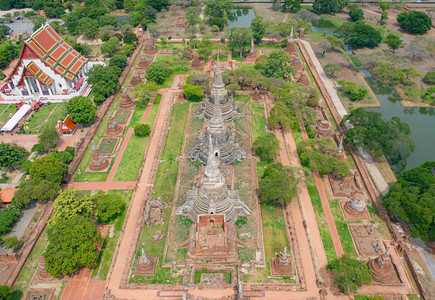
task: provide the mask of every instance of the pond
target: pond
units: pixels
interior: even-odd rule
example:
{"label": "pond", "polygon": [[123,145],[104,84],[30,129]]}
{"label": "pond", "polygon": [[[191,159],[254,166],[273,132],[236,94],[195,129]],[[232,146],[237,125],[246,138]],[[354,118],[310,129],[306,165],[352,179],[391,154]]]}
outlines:
{"label": "pond", "polygon": [[320,33],[322,34],[326,32],[327,35],[333,35],[334,32],[336,28],[332,22],[328,20],[320,19],[319,21],[311,22],[310,21],[311,30],[315,32]]}
{"label": "pond", "polygon": [[414,141],[416,145],[416,149],[411,154],[406,161],[400,165],[392,166],[393,170],[402,171],[411,169],[420,165],[427,161],[435,160],[435,109],[431,108],[408,108],[404,107],[400,104],[401,98],[393,86],[377,81],[365,67],[359,67],[364,74],[368,83],[377,97],[381,105],[379,108],[367,108],[367,110],[381,113],[384,118],[390,119],[395,116],[399,117],[401,121],[407,123],[411,130],[411,137]]}
{"label": "pond", "polygon": [[256,17],[253,9],[251,8],[237,8],[228,11],[227,22],[227,24],[229,28],[234,27],[250,27],[251,25],[251,21]]}

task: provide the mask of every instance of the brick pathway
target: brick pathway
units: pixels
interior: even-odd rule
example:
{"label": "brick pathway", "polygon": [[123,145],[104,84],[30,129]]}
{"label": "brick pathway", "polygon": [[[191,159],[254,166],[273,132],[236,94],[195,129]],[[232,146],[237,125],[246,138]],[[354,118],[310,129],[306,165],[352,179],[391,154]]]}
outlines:
{"label": "brick pathway", "polygon": [[127,189],[134,189],[136,185],[136,181],[115,182],[111,182],[105,181],[107,182],[76,182],[67,185],[67,188],[73,188],[81,190],[102,190],[107,192],[108,190]]}

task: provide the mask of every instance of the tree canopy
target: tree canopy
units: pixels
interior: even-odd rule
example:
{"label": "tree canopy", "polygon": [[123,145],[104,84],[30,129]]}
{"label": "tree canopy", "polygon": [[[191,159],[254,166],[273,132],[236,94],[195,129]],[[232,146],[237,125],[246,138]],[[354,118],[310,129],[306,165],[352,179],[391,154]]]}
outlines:
{"label": "tree canopy", "polygon": [[332,272],[333,279],[333,283],[339,288],[341,292],[346,293],[357,293],[358,287],[364,284],[367,285],[371,283],[372,279],[370,271],[364,261],[360,261],[354,258],[349,257],[348,255],[345,255],[340,258],[337,258],[327,265],[326,269]]}
{"label": "tree canopy", "polygon": [[405,10],[398,14],[397,19],[399,23],[401,28],[410,33],[419,34],[423,34],[430,30],[432,25],[432,21],[426,13],[422,11],[418,11],[414,10],[408,11]]}
{"label": "tree canopy", "polygon": [[360,23],[346,22],[336,29],[335,32],[339,37],[344,39],[345,42],[354,48],[361,48],[365,47],[372,48],[376,47],[382,41],[382,37],[380,33],[373,27],[369,25]]}
{"label": "tree canopy", "polygon": [[287,64],[291,61],[290,55],[281,50],[276,50],[267,55],[265,59],[260,59],[261,57],[258,58],[255,65],[255,68],[260,70],[265,77],[272,78],[270,77],[276,78],[287,79],[291,73],[295,73],[293,67]]}
{"label": "tree canopy", "polygon": [[105,194],[100,192],[95,196],[100,200],[98,200],[96,209],[95,216],[99,224],[100,223],[108,223],[115,218],[121,214],[125,208],[125,204],[121,196],[114,194]]}
{"label": "tree canopy", "polygon": [[359,21],[364,19],[364,13],[362,9],[357,6],[359,5],[353,4],[348,6],[349,12],[349,16],[352,21],[355,22]]}
{"label": "tree canopy", "polygon": [[296,121],[295,117],[291,114],[290,110],[281,102],[277,102],[270,111],[269,114],[269,125],[276,129],[288,130],[289,129],[293,127],[296,122]]}
{"label": "tree canopy", "polygon": [[53,156],[51,154],[50,156],[46,156],[38,159],[33,162],[30,168],[29,172],[32,179],[33,180],[41,179],[46,180],[53,183],[61,183],[68,170],[68,167]]}
{"label": "tree canopy", "polygon": [[242,27],[232,27],[229,29],[228,38],[228,42],[233,51],[238,51],[240,55],[241,58],[243,53],[250,46],[251,40],[254,37],[250,28]]}
{"label": "tree canopy", "polygon": [[262,203],[273,204],[289,204],[292,198],[296,196],[297,182],[297,178],[294,173],[296,172],[292,168],[287,166],[285,167],[280,163],[272,164],[267,166],[262,177],[259,182],[259,198]]}
{"label": "tree canopy", "polygon": [[393,34],[388,34],[386,38],[385,37],[385,42],[388,46],[393,52],[399,48],[402,44],[402,41],[397,35]]}
{"label": "tree canopy", "polygon": [[1,144],[0,142],[0,168],[11,168],[9,167],[15,168],[22,164],[27,158],[29,155],[29,153],[24,147],[18,146],[14,144],[6,143],[2,142]]}
{"label": "tree canopy", "polygon": [[119,83],[118,79],[122,72],[121,68],[118,67],[119,62],[118,59],[115,59],[110,66],[95,65],[88,73],[88,81],[92,86],[92,93],[94,96],[95,103],[102,102],[109,96],[115,92],[117,88]]}
{"label": "tree canopy", "polygon": [[60,190],[60,186],[59,183],[51,182],[50,181],[38,178],[34,178],[36,179],[27,180],[20,184],[20,188],[15,192],[14,198],[15,202],[22,207],[26,207],[29,202],[33,201],[47,201],[52,200],[57,194]]}
{"label": "tree canopy", "polygon": [[260,136],[254,141],[253,146],[255,153],[262,158],[267,160],[271,160],[277,156],[280,149],[280,145],[279,141],[276,136],[274,132],[268,132]]}
{"label": "tree canopy", "polygon": [[93,219],[97,203],[97,197],[92,196],[88,193],[78,190],[65,190],[56,198],[53,208],[54,208],[53,213],[49,221],[49,225],[50,224],[60,223],[77,215],[83,216],[87,219]]}
{"label": "tree canopy", "polygon": [[38,136],[38,143],[41,145],[44,150],[47,150],[55,147],[60,138],[60,135],[56,127],[51,124],[46,123],[43,127],[40,134]]}
{"label": "tree canopy", "polygon": [[262,39],[266,31],[266,26],[264,21],[262,17],[258,16],[251,21],[251,26],[250,26],[253,36],[254,39],[256,43],[261,43],[262,41]]}
{"label": "tree canopy", "polygon": [[134,127],[134,132],[136,136],[145,137],[145,136],[149,136],[151,132],[151,130],[148,124],[147,124],[139,123],[141,124],[136,124]]}
{"label": "tree canopy", "polygon": [[95,117],[97,109],[90,98],[82,96],[77,96],[68,101],[66,107],[68,113],[73,121],[83,125],[87,124],[92,121]]}
{"label": "tree canopy", "polygon": [[386,208],[396,219],[405,221],[410,226],[412,235],[420,237],[427,241],[435,238],[435,161],[428,161],[422,165],[402,173],[397,179],[397,182],[391,186],[387,194],[383,196],[383,203]]}
{"label": "tree canopy", "polygon": [[330,14],[332,15],[336,13],[340,10],[344,8],[349,5],[349,0],[315,0],[313,4],[313,11],[318,14]]}

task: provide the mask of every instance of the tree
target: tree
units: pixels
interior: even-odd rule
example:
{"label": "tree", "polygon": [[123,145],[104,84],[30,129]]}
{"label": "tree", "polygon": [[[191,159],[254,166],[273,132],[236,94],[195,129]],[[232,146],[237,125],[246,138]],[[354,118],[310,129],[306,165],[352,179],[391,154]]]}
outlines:
{"label": "tree", "polygon": [[144,124],[143,123],[135,125],[134,130],[136,136],[145,137],[145,136],[149,136],[151,132],[151,130],[148,124]]}
{"label": "tree", "polygon": [[116,37],[114,36],[110,38],[108,42],[102,44],[101,47],[101,53],[105,54],[110,57],[114,55],[115,52],[119,49],[121,45],[119,39]]}
{"label": "tree", "polygon": [[354,48],[361,48],[365,47],[372,48],[376,47],[382,40],[382,36],[376,29],[369,25],[363,24],[358,23],[346,22],[336,29],[335,32],[340,38],[343,38],[346,43],[350,45]]}
{"label": "tree", "polygon": [[407,56],[412,60],[421,60],[429,55],[428,51],[423,47],[419,45],[416,41],[411,41],[405,48],[406,56]]}
{"label": "tree", "polygon": [[97,109],[90,98],[82,96],[76,96],[67,102],[66,108],[68,113],[73,121],[80,124],[85,125],[92,121],[95,117]]}
{"label": "tree", "polygon": [[125,204],[121,196],[114,194],[105,194],[101,192],[95,196],[100,200],[98,200],[96,209],[95,216],[99,224],[100,223],[108,223],[113,220],[122,213],[125,208]]}
{"label": "tree", "polygon": [[386,20],[390,19],[389,18],[388,13],[389,12],[383,11],[381,14],[380,24],[384,25]]}
{"label": "tree", "polygon": [[332,47],[330,43],[327,39],[322,39],[319,43],[319,47],[322,51],[322,56],[324,56],[326,52],[332,49]]}
{"label": "tree", "polygon": [[300,2],[304,1],[302,0],[298,1],[290,0],[285,0],[283,5],[282,6],[284,12],[290,11],[293,12],[297,12],[301,10],[302,8],[301,4]]}
{"label": "tree", "polygon": [[187,24],[190,26],[196,26],[200,21],[201,20],[199,16],[200,16],[200,14],[199,7],[195,6],[189,6],[186,11],[185,16],[187,20]]}
{"label": "tree", "polygon": [[146,71],[146,78],[147,80],[152,81],[158,84],[163,84],[169,74],[169,69],[165,67],[164,67],[160,64],[153,63]]}
{"label": "tree", "polygon": [[385,40],[385,42],[388,46],[393,52],[394,53],[402,44],[402,40],[396,35],[392,34],[388,34]]}
{"label": "tree", "polygon": [[128,62],[127,57],[124,53],[120,52],[118,52],[110,59],[109,64],[109,66],[115,66],[121,69],[123,71]]}
{"label": "tree", "polygon": [[346,46],[344,41],[334,36],[330,35],[329,34],[326,38],[329,42],[332,47],[337,50],[341,50],[340,51],[345,49],[345,45]]}
{"label": "tree", "polygon": [[55,147],[60,138],[60,135],[56,127],[51,124],[45,124],[42,129],[41,132],[38,136],[38,143],[42,146],[44,150],[47,150]]}
{"label": "tree", "polygon": [[330,78],[334,77],[335,73],[340,72],[341,70],[341,69],[337,64],[329,63],[324,66],[324,70],[327,76]]}
{"label": "tree", "polygon": [[345,255],[340,258],[335,259],[331,263],[327,265],[326,269],[332,272],[333,279],[333,283],[339,288],[341,292],[346,293],[356,293],[359,286],[363,285],[363,284],[367,285],[371,283],[372,279],[370,271],[364,261],[360,261],[356,259],[352,258],[347,255]]}
{"label": "tree", "polygon": [[340,10],[348,6],[349,4],[349,0],[315,0],[313,4],[313,11],[318,14],[330,14],[332,15],[336,13]]}
{"label": "tree", "polygon": [[138,40],[137,35],[132,32],[129,32],[125,33],[125,34],[123,38],[123,42],[126,44],[133,44],[137,42]]}
{"label": "tree", "polygon": [[17,236],[8,236],[3,238],[3,244],[6,249],[13,249],[17,246],[19,241],[18,240]]}
{"label": "tree", "polygon": [[264,64],[261,65],[256,63],[256,68],[261,70],[263,75],[269,78],[273,77],[274,78],[280,78],[284,79],[288,78],[291,73],[294,73],[294,69],[288,64],[291,60],[290,56],[282,50],[276,50],[267,55]]}
{"label": "tree", "polygon": [[425,75],[423,79],[424,82],[428,84],[435,85],[435,71],[428,71]]}
{"label": "tree", "polygon": [[61,183],[68,170],[68,167],[53,156],[49,155],[51,156],[46,156],[38,159],[34,161],[29,171],[32,180],[43,179],[53,183]]}
{"label": "tree", "polygon": [[0,236],[9,233],[12,229],[13,225],[16,221],[18,218],[20,214],[20,209],[18,205],[14,203],[12,203],[12,204],[5,208],[1,210],[0,211]]}
{"label": "tree", "polygon": [[233,51],[239,51],[240,55],[241,58],[243,53],[250,45],[251,40],[253,37],[252,32],[250,28],[240,27],[231,27],[229,30],[228,39],[229,45]]}
{"label": "tree", "polygon": [[256,16],[251,22],[251,26],[250,26],[252,33],[254,39],[257,44],[260,44],[262,41],[262,39],[266,31],[266,27],[263,18],[259,16]]}
{"label": "tree", "polygon": [[405,221],[409,226],[413,236],[421,237],[424,241],[432,240],[435,236],[435,178],[433,171],[435,168],[435,161],[428,161],[422,165],[402,173],[398,178],[396,183],[391,186],[387,194],[383,196],[383,203],[386,208],[394,219]]}
{"label": "tree", "polygon": [[364,19],[364,14],[363,10],[356,5],[357,4],[353,4],[348,6],[349,12],[349,16],[352,21],[355,22],[359,21]]}
{"label": "tree", "polygon": [[101,242],[101,235],[97,228],[85,217],[80,215],[76,215],[71,218],[66,219],[61,222],[52,223],[47,229],[49,243],[44,253],[46,264],[46,269],[48,273],[55,277],[62,275],[70,275],[78,271],[82,266],[90,268],[94,263],[98,253],[98,243]]}
{"label": "tree", "polygon": [[277,156],[280,149],[280,145],[279,141],[276,136],[275,133],[271,132],[267,132],[256,139],[253,144],[253,148],[256,154],[263,159],[270,160],[271,160]]}
{"label": "tree", "polygon": [[170,2],[169,0],[145,0],[145,4],[151,6],[158,11],[162,11],[162,10],[167,8],[169,6]]}
{"label": "tree", "polygon": [[391,4],[389,3],[380,1],[378,4],[379,7],[383,12],[389,9]]}
{"label": "tree", "polygon": [[291,114],[290,110],[281,102],[277,102],[270,111],[269,114],[269,125],[276,129],[288,130],[289,129],[293,127],[296,121],[294,117]]}
{"label": "tree", "polygon": [[38,178],[34,178],[36,179],[27,180],[20,184],[20,188],[15,192],[14,198],[15,202],[21,207],[26,207],[29,202],[36,201],[40,201],[44,202],[49,201],[54,199],[54,198],[60,190],[60,186],[59,183],[51,182],[50,181]]}
{"label": "tree", "polygon": [[194,85],[187,84],[183,86],[183,93],[186,99],[193,101],[201,101],[204,95],[203,94],[202,86]]}
{"label": "tree", "polygon": [[225,18],[228,11],[234,7],[234,4],[232,0],[206,0],[204,1],[206,6],[204,10],[205,14],[211,17],[214,17]]}
{"label": "tree", "polygon": [[29,153],[24,147],[18,146],[14,144],[6,143],[2,142],[1,144],[0,142],[0,168],[16,168],[20,165],[26,160],[29,155]]}
{"label": "tree", "polygon": [[118,77],[121,75],[122,71],[120,68],[114,65],[109,66],[95,65],[88,73],[88,81],[92,86],[92,93],[94,96],[94,102],[101,102],[105,100],[109,96],[115,92],[118,86],[119,82]]}
{"label": "tree", "polygon": [[410,33],[419,34],[423,34],[430,30],[432,25],[432,21],[426,13],[422,11],[418,11],[414,10],[408,11],[405,10],[398,14],[397,19],[399,23],[401,28]]}
{"label": "tree", "polygon": [[97,202],[97,197],[91,195],[82,191],[78,190],[68,190],[68,189],[61,192],[54,202],[53,211],[52,215],[49,221],[49,224],[61,223],[78,215],[85,217],[87,219],[94,219]]}
{"label": "tree", "polygon": [[272,164],[267,166],[262,177],[259,182],[259,198],[262,204],[263,203],[275,205],[278,204],[283,205],[287,205],[291,203],[292,198],[296,196],[296,192],[297,184],[298,180],[293,169],[289,167],[285,167],[280,163]]}

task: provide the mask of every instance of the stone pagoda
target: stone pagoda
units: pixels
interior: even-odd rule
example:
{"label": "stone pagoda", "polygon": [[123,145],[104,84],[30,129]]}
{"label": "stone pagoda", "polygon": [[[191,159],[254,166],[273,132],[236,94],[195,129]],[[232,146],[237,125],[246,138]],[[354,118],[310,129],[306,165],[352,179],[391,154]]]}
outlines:
{"label": "stone pagoda", "polygon": [[207,165],[208,155],[211,149],[219,159],[221,164],[226,165],[231,165],[247,157],[246,152],[239,146],[236,135],[234,133],[230,136],[228,132],[228,129],[224,122],[222,115],[221,105],[219,101],[214,102],[213,114],[204,135],[202,132],[196,137],[196,146],[188,152],[187,157],[194,161],[198,162],[202,165]]}
{"label": "stone pagoda", "polygon": [[134,273],[137,274],[144,274],[149,275],[154,274],[156,266],[157,258],[155,257],[149,257],[146,253],[143,247],[141,250],[141,254],[138,259],[137,262]]}
{"label": "stone pagoda", "polygon": [[218,214],[225,215],[226,222],[235,222],[239,219],[245,219],[247,214],[251,216],[252,212],[239,198],[239,194],[237,190],[234,190],[234,184],[230,189],[227,187],[226,180],[218,167],[218,158],[210,145],[206,168],[200,182],[199,188],[196,187],[188,191],[187,202],[177,210],[177,214],[189,219],[193,222],[197,224],[199,215],[212,214]]}
{"label": "stone pagoda", "polygon": [[109,161],[102,155],[100,153],[98,149],[93,140],[92,141],[92,147],[93,153],[92,151],[91,159],[89,165],[89,169],[92,171],[96,172],[105,170],[109,165]]}
{"label": "stone pagoda", "polygon": [[147,54],[154,54],[157,52],[156,47],[155,48],[154,42],[151,38],[148,27],[147,29],[146,33],[146,37],[144,41],[144,53]]}
{"label": "stone pagoda", "polygon": [[121,132],[122,134],[123,128],[120,126],[119,126],[117,122],[114,118],[110,112],[108,112],[108,123],[106,131],[107,136],[108,135],[119,135]]}
{"label": "stone pagoda", "polygon": [[287,246],[285,246],[284,251],[277,257],[271,258],[272,274],[275,275],[285,275],[289,276],[292,275],[292,267],[287,250]]}
{"label": "stone pagoda", "polygon": [[297,83],[301,83],[309,87],[310,85],[310,80],[308,74],[304,71],[306,70],[303,70],[297,81]]}
{"label": "stone pagoda", "polygon": [[201,63],[200,58],[196,51],[196,46],[193,51],[193,58],[192,63],[190,67],[191,70],[198,70],[202,69],[202,67]]}
{"label": "stone pagoda", "polygon": [[128,91],[127,90],[122,93],[119,104],[119,108],[131,108],[135,104],[132,100],[130,96]]}
{"label": "stone pagoda", "polygon": [[203,99],[202,106],[195,112],[195,117],[206,120],[210,120],[212,117],[214,109],[214,102],[219,101],[221,106],[222,116],[225,122],[229,122],[241,117],[243,117],[243,113],[237,108],[235,100],[232,96],[229,96],[222,78],[222,73],[218,54],[215,72],[215,77],[211,94]]}
{"label": "stone pagoda", "polygon": [[185,39],[185,45],[183,51],[183,52],[187,52],[188,54],[188,58],[189,60],[193,58],[193,50],[189,48],[187,39]]}
{"label": "stone pagoda", "polygon": [[151,63],[147,60],[147,56],[143,53],[142,52],[141,57],[137,66],[136,69],[146,69],[150,64]]}
{"label": "stone pagoda", "polygon": [[296,54],[293,58],[291,63],[296,73],[300,73],[304,70],[303,65],[300,55],[299,57],[299,51],[297,47],[296,52]]}
{"label": "stone pagoda", "polygon": [[339,160],[346,161],[346,156],[343,146],[343,136],[341,136],[341,137],[338,149],[337,157]]}
{"label": "stone pagoda", "polygon": [[350,200],[345,203],[344,208],[348,214],[352,215],[353,216],[359,216],[363,214],[366,206],[364,196],[362,193],[355,193],[351,198]]}
{"label": "stone pagoda", "polygon": [[248,61],[255,62],[255,61],[258,56],[258,52],[255,46],[254,39],[251,38],[251,46],[249,51],[246,57],[246,61]]}
{"label": "stone pagoda", "polygon": [[291,32],[287,42],[286,46],[284,50],[291,56],[295,56],[296,55],[297,47],[296,43],[294,39],[294,37],[293,26],[291,29]]}
{"label": "stone pagoda", "polygon": [[371,274],[373,281],[383,284],[391,284],[397,281],[394,268],[390,256],[390,247],[388,247],[385,253],[380,255],[376,258],[370,260],[367,264],[370,270],[371,270]]}

